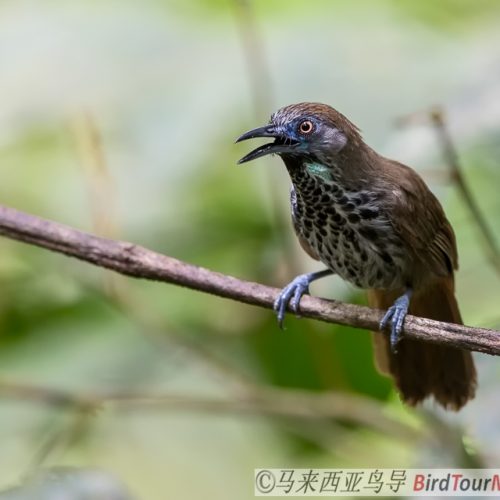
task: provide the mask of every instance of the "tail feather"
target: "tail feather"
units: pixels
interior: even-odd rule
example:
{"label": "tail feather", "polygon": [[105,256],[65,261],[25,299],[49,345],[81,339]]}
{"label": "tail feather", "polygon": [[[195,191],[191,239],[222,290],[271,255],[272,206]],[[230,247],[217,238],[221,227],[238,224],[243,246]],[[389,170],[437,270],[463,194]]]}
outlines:
{"label": "tail feather", "polygon": [[[476,371],[470,352],[450,347],[404,338],[399,342],[397,354],[392,354],[388,337],[377,332],[374,336],[374,347],[376,364],[380,371],[393,377],[404,401],[411,405],[415,405],[432,395],[444,408],[458,410],[474,397],[477,383]],[[410,305],[409,314],[436,320],[463,324],[454,294],[453,278],[438,279],[431,285],[413,295]],[[369,290],[369,305],[386,310],[402,292],[394,291]]]}

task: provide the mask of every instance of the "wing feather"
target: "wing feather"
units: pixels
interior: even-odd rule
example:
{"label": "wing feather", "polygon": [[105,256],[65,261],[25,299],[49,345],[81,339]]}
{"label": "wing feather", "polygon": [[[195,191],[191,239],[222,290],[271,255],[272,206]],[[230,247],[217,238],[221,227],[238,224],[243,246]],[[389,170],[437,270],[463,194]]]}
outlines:
{"label": "wing feather", "polygon": [[392,182],[392,190],[388,201],[391,205],[391,222],[395,231],[406,244],[408,249],[413,255],[414,259],[430,269],[437,276],[449,276],[458,266],[458,257],[454,232],[448,220],[440,203],[421,178],[415,171],[397,162],[387,160],[390,165],[390,169],[383,180]]}

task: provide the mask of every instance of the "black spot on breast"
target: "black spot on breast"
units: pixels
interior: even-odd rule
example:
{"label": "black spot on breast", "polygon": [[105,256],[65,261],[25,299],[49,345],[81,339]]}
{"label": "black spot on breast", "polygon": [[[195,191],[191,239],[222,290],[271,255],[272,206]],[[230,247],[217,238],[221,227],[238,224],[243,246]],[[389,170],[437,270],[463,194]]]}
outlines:
{"label": "black spot on breast", "polygon": [[343,205],[343,206],[347,204],[349,201],[348,197],[344,195],[337,199],[339,204]]}
{"label": "black spot on breast", "polygon": [[334,193],[338,191],[339,188],[336,185],[332,184],[326,184],[325,183],[324,188],[325,191]]}
{"label": "black spot on breast", "polygon": [[371,241],[376,241],[378,238],[378,234],[376,230],[372,228],[367,226],[362,226],[364,227],[359,228],[359,233],[365,238]]}
{"label": "black spot on breast", "polygon": [[345,220],[340,214],[336,213],[332,216],[332,221],[339,226],[341,226],[345,225]]}
{"label": "black spot on breast", "polygon": [[313,226],[312,221],[308,219],[305,219],[304,222],[305,227],[309,229],[310,230],[312,230]]}
{"label": "black spot on breast", "polygon": [[322,218],[320,219],[327,218],[328,218],[328,214],[326,209],[323,206],[321,209],[316,211],[316,218]]}
{"label": "black spot on breast", "polygon": [[380,257],[381,257],[383,261],[389,264],[392,264],[393,262],[393,260],[391,256],[386,252],[382,252],[381,254],[380,252]]}
{"label": "black spot on breast", "polygon": [[366,204],[370,201],[371,197],[370,195],[364,192],[361,192],[359,195],[360,202],[362,202],[359,204]]}
{"label": "black spot on breast", "polygon": [[367,251],[362,250],[360,253],[361,259],[362,261],[366,262],[368,260],[368,256],[366,252]]}
{"label": "black spot on breast", "polygon": [[327,203],[331,201],[331,199],[329,195],[327,194],[323,194],[323,195],[320,200],[323,203]]}
{"label": "black spot on breast", "polygon": [[347,202],[343,207],[343,210],[347,212],[350,212],[354,210],[355,208],[355,204],[351,202]]}
{"label": "black spot on breast", "polygon": [[377,270],[376,275],[376,280],[380,281],[381,279],[382,281],[383,275],[383,274],[381,270],[379,270],[381,269]]}
{"label": "black spot on breast", "polygon": [[316,196],[320,196],[322,193],[322,189],[319,187],[315,188],[312,194]]}
{"label": "black spot on breast", "polygon": [[379,213],[377,209],[362,208],[359,212],[362,219],[369,220],[377,217]]}
{"label": "black spot on breast", "polygon": [[319,229],[319,234],[325,237],[329,234],[328,233],[325,228],[324,229],[323,227]]}
{"label": "black spot on breast", "polygon": [[349,241],[353,241],[354,239],[354,232],[351,228],[347,228],[344,232],[344,237]]}
{"label": "black spot on breast", "polygon": [[350,223],[356,223],[360,221],[360,216],[356,213],[350,213],[347,217]]}

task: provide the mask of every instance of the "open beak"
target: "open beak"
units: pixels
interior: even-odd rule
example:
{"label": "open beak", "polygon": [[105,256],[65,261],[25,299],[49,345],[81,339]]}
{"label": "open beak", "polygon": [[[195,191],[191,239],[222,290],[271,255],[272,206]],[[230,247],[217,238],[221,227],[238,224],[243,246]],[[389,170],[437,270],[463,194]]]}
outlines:
{"label": "open beak", "polygon": [[282,153],[288,153],[292,151],[294,147],[298,145],[298,141],[293,140],[277,130],[273,125],[267,125],[249,131],[240,136],[236,141],[236,143],[250,139],[264,137],[270,137],[275,139],[275,141],[258,147],[239,160],[237,164],[241,164],[269,154]]}

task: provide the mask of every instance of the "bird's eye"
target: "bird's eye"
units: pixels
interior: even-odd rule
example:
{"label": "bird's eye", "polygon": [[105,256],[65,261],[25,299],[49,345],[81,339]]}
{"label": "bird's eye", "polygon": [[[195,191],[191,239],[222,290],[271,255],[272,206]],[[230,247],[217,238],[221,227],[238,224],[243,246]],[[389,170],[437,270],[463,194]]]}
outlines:
{"label": "bird's eye", "polygon": [[310,134],[313,130],[314,127],[312,122],[310,120],[306,120],[302,122],[301,122],[299,126],[299,132],[303,134]]}

